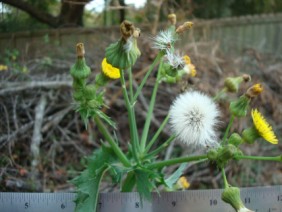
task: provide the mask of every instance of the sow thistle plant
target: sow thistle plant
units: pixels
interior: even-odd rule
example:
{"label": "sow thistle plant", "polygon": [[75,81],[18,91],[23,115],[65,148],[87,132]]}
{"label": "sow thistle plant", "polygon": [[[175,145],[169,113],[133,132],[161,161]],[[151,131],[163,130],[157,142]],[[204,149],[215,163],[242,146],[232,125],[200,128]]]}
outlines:
{"label": "sow thistle plant", "polygon": [[[73,78],[73,96],[76,111],[80,114],[87,128],[88,119],[93,119],[103,137],[101,148],[94,150],[93,154],[86,158],[86,168],[82,173],[71,181],[76,187],[76,211],[96,211],[100,183],[105,176],[111,176],[114,184],[119,183],[121,192],[139,191],[141,200],[150,200],[152,191],[157,191],[160,186],[164,187],[167,192],[177,189],[185,189],[190,186],[186,179],[182,176],[188,162],[210,162],[215,164],[222,173],[224,188],[222,195],[222,200],[229,204],[237,211],[249,211],[241,201],[239,188],[228,184],[224,169],[231,160],[239,160],[243,159],[276,161],[281,162],[281,156],[273,157],[266,157],[245,155],[241,148],[243,143],[252,144],[260,138],[277,145],[278,141],[271,127],[258,109],[250,108],[250,102],[264,90],[260,84],[253,85],[240,97],[230,102],[230,121],[223,135],[217,131],[217,127],[220,122],[220,110],[216,101],[231,92],[236,93],[243,82],[247,83],[251,80],[249,75],[226,78],[223,89],[213,98],[198,90],[189,90],[176,97],[159,128],[152,137],[148,136],[157,94],[158,88],[161,83],[177,83],[184,77],[194,77],[197,72],[188,55],[182,55],[175,47],[175,43],[181,38],[181,34],[192,27],[192,22],[187,22],[176,28],[176,15],[169,15],[170,26],[166,30],[162,31],[152,39],[153,43],[152,47],[159,51],[155,59],[137,89],[133,88],[132,68],[140,55],[137,42],[141,31],[128,21],[124,21],[120,26],[121,38],[106,48],[105,57],[101,63],[101,72],[96,75],[94,82],[86,81],[92,72],[86,64],[84,47],[82,43],[77,44],[76,48],[77,54],[77,59],[70,72]],[[112,132],[116,130],[116,124],[101,109],[106,106],[104,100],[104,87],[113,80],[120,80],[122,92],[128,115],[130,138],[127,149],[123,151],[120,146],[121,141]],[[157,73],[145,122],[140,135],[137,128],[135,110],[135,105],[141,92],[148,78],[157,66]],[[173,140],[178,140],[190,148],[199,149],[202,154],[175,158],[158,161],[158,155],[166,149]],[[246,116],[251,113],[254,125],[239,132],[230,133],[230,128],[235,120]],[[171,135],[166,141],[160,140],[160,134],[168,123],[171,127]],[[170,176],[166,176],[163,167],[179,164],[179,168]]]}

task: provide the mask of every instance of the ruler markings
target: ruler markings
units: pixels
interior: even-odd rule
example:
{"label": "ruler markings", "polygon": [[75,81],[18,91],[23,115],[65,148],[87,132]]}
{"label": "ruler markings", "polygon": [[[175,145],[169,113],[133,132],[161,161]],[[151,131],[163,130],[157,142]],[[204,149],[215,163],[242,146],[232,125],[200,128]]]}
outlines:
{"label": "ruler markings", "polygon": [[[214,190],[192,190],[180,192],[168,192],[159,194],[157,193],[152,193],[152,202],[143,201],[143,205],[140,201],[138,193],[101,193],[99,197],[98,206],[98,211],[101,212],[115,211],[120,212],[168,212],[172,211],[185,212],[201,212],[205,211],[214,212],[224,211],[229,212],[235,212],[232,208],[221,200],[221,194],[222,190],[218,189]],[[0,192],[0,212],[20,212],[24,211],[31,212],[61,212],[69,212],[74,211],[75,205],[73,201],[75,198],[75,193],[10,193]],[[241,191],[241,196],[242,200],[246,206],[257,212],[282,212],[282,186],[272,186],[270,187],[242,188]]]}

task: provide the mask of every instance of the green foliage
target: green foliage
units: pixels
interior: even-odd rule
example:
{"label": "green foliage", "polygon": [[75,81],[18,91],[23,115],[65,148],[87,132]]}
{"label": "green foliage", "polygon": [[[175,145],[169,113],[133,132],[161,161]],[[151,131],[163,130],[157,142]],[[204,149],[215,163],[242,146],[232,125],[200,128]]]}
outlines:
{"label": "green foliage", "polygon": [[114,161],[115,158],[113,158],[114,154],[112,150],[107,147],[104,146],[93,153],[93,155],[87,158],[87,166],[85,170],[81,174],[81,175],[73,179],[72,182],[77,188],[77,194],[75,202],[76,202],[76,207],[75,211],[78,212],[92,211],[96,211],[98,196],[99,186],[102,178],[104,174],[109,168],[108,164]]}
{"label": "green foliage", "polygon": [[165,180],[165,184],[166,184],[168,188],[173,188],[173,185],[176,183],[183,173],[187,166],[187,163],[182,163],[179,167],[171,176],[166,179]]}

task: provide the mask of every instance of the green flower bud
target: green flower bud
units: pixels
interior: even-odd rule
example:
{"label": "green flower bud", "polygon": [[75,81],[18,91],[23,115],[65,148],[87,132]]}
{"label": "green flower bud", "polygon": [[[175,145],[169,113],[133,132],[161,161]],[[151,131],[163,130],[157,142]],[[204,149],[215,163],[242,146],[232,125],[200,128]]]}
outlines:
{"label": "green flower bud", "polygon": [[215,149],[211,149],[208,153],[207,155],[208,159],[212,161],[216,161],[218,156],[218,151]]}
{"label": "green flower bud", "polygon": [[106,85],[110,79],[102,73],[98,74],[97,74],[95,78],[95,84],[100,87],[102,87]]}
{"label": "green flower bud", "polygon": [[228,143],[233,145],[235,146],[239,146],[242,142],[243,144],[243,139],[241,137],[238,133],[234,133],[229,137],[228,142]]}
{"label": "green flower bud", "polygon": [[80,90],[85,87],[86,81],[84,79],[80,79],[74,78],[72,86],[73,86],[74,90]]}
{"label": "green flower bud", "polygon": [[246,95],[242,95],[239,99],[231,102],[230,105],[230,110],[232,114],[238,117],[242,117],[246,116],[250,101],[250,97],[249,99]]}
{"label": "green flower bud", "polygon": [[126,69],[133,66],[135,63],[137,59],[141,54],[140,50],[138,48],[137,43],[137,39],[140,35],[140,30],[134,27],[134,25],[128,21],[124,21],[120,26],[122,37],[120,40],[106,48],[106,61],[114,67],[121,69]]}
{"label": "green flower bud", "polygon": [[259,138],[260,136],[258,132],[255,127],[252,127],[248,128],[244,130],[243,129],[242,135],[243,141],[249,144],[253,144],[255,141],[255,140]]}
{"label": "green flower bud", "polygon": [[78,43],[76,47],[77,47],[77,58],[76,62],[71,68],[70,72],[73,78],[78,79],[85,79],[90,75],[91,71],[89,67],[86,64],[84,56],[84,45],[82,43]]}
{"label": "green flower bud", "polygon": [[95,99],[96,95],[96,86],[94,85],[87,85],[85,88],[83,93],[86,100],[90,100]]}
{"label": "green flower bud", "polygon": [[85,98],[84,97],[82,90],[78,90],[73,93],[73,98],[77,101],[81,101]]}
{"label": "green flower bud", "polygon": [[251,80],[250,76],[246,74],[243,75],[239,77],[229,77],[225,79],[224,85],[228,92],[232,92],[237,93],[239,89],[240,84],[244,81],[245,82],[247,82]]}
{"label": "green flower bud", "polygon": [[229,188],[225,188],[221,196],[222,200],[227,203],[231,205],[237,212],[253,212],[251,211],[245,207],[240,197],[240,189],[236,187],[227,187]]}
{"label": "green flower bud", "polygon": [[225,166],[228,162],[229,160],[233,159],[235,155],[242,154],[240,150],[238,148],[231,144],[227,144],[229,145],[224,146],[218,150],[217,161],[217,165],[221,168]]}
{"label": "green flower bud", "polygon": [[174,68],[169,64],[167,63],[163,63],[162,68],[164,70],[165,74],[171,77],[176,77],[176,76],[178,72],[178,70]]}

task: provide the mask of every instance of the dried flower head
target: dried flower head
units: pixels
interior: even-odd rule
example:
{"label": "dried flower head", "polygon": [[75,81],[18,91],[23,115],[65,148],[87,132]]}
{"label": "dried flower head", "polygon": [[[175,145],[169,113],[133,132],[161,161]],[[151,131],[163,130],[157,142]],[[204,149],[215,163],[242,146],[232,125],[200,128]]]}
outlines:
{"label": "dried flower head", "polygon": [[101,65],[103,74],[109,78],[112,79],[119,79],[120,77],[120,71],[119,69],[114,67],[110,64],[107,62],[106,58],[104,58]]}
{"label": "dried flower head", "polygon": [[168,19],[171,25],[175,25],[176,23],[176,15],[172,13],[173,14],[169,14],[168,17]]}
{"label": "dried flower head", "polygon": [[262,85],[258,83],[259,84],[256,84],[249,88],[246,93],[246,96],[250,98],[253,98],[257,96],[261,93],[263,92],[263,87]]}
{"label": "dried flower head", "polygon": [[218,121],[219,111],[216,104],[214,102],[210,97],[197,91],[191,91],[179,95],[173,103],[171,107],[169,112],[170,116],[170,123],[173,131],[183,143],[191,146],[198,147],[217,146],[216,132],[214,128]]}
{"label": "dried flower head", "polygon": [[177,39],[177,38],[174,32],[170,30],[165,30],[167,31],[160,31],[157,36],[156,35],[153,39],[153,48],[161,50],[170,50],[173,45]]}
{"label": "dried flower head", "polygon": [[251,112],[254,125],[260,136],[267,141],[273,144],[278,144],[278,140],[276,136],[273,131],[272,127],[270,125],[265,119],[261,113],[256,109],[255,109]]}
{"label": "dried flower head", "polygon": [[186,22],[178,27],[176,30],[176,33],[182,33],[187,30],[192,28],[193,24],[193,22],[188,22],[190,21]]}

